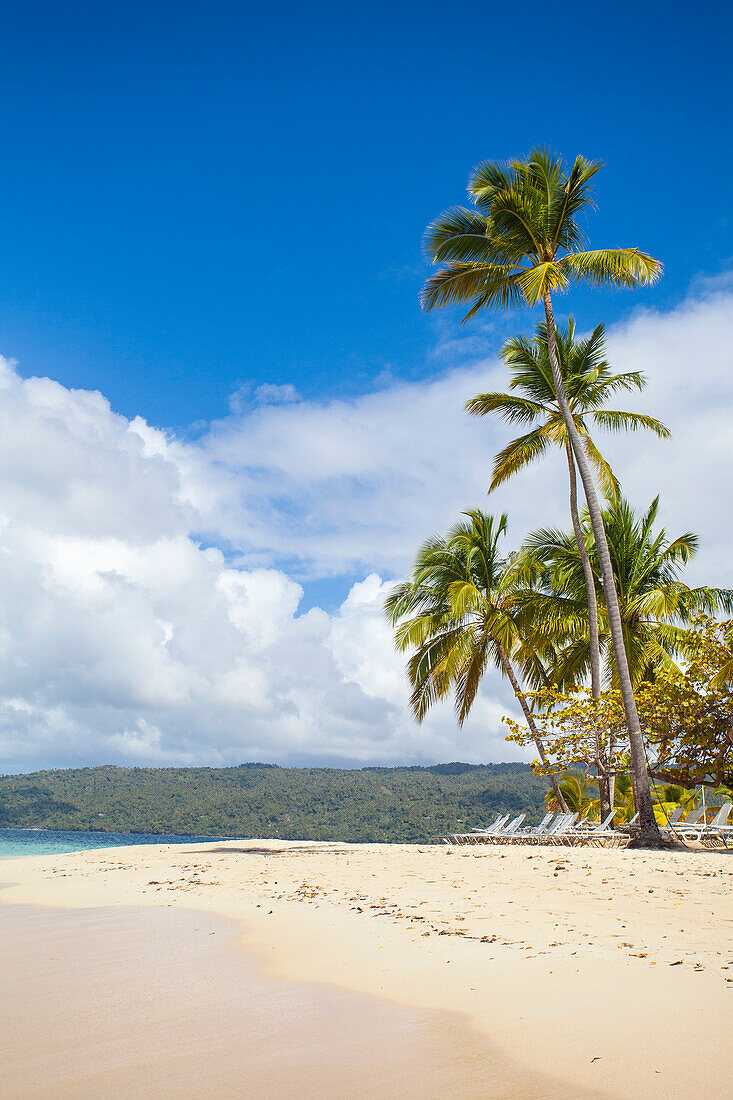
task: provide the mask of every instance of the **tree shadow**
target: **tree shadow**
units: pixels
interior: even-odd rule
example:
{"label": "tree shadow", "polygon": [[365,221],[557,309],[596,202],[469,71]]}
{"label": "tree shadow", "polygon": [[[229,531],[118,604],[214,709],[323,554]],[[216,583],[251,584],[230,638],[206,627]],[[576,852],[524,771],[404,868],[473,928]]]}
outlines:
{"label": "tree shadow", "polygon": [[219,854],[241,854],[266,856],[324,854],[335,855],[342,855],[349,854],[349,850],[345,848],[325,847],[322,841],[319,845],[303,845],[283,847],[250,846],[246,847],[219,847],[202,850],[196,853],[204,855]]}

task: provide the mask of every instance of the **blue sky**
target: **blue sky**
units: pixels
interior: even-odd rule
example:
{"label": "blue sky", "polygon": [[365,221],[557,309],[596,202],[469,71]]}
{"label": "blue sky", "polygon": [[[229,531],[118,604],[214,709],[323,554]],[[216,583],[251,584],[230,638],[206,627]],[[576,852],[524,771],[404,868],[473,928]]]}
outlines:
{"label": "blue sky", "polygon": [[731,8],[724,3],[510,4],[344,4],[136,3],[5,3],[0,12],[2,42],[3,260],[0,276],[2,351],[18,360],[22,374],[49,374],[65,385],[102,390],[117,411],[195,434],[203,424],[226,413],[229,394],[241,387],[243,401],[260,384],[292,384],[306,397],[367,392],[386,376],[417,380],[445,367],[431,355],[440,323],[419,313],[417,297],[424,270],[419,244],[425,224],[446,206],[463,200],[467,173],[478,160],[522,154],[537,142],[604,160],[591,239],[608,244],[639,244],[664,260],[667,274],[657,288],[637,294],[572,294],[572,308],[582,323],[622,320],[638,303],[667,307],[679,301],[696,275],[724,270],[733,252],[727,181],[731,178],[729,59]]}

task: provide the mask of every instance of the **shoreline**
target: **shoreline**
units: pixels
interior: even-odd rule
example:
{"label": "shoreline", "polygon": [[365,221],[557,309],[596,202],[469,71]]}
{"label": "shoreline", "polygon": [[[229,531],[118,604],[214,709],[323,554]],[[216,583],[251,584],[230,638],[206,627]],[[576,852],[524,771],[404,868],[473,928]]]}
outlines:
{"label": "shoreline", "polygon": [[[80,909],[128,905],[191,909],[236,920],[241,928],[239,943],[258,958],[264,976],[349,990],[420,1012],[461,1015],[466,1029],[486,1038],[500,1060],[560,1085],[565,1096],[625,1096],[649,1086],[656,1096],[670,1097],[687,1088],[721,1090],[720,1082],[733,1079],[733,1062],[726,1023],[733,1005],[733,859],[723,852],[654,853],[575,849],[459,848],[254,841],[99,849],[57,857],[28,857],[0,862],[0,901]],[[629,1066],[634,1066],[634,1087],[629,1091]]]}

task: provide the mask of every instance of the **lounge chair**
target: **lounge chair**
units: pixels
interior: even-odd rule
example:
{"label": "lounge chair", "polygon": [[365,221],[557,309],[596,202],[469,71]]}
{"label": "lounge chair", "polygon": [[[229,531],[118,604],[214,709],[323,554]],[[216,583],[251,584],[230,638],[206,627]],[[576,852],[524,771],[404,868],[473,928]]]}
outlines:
{"label": "lounge chair", "polygon": [[537,826],[527,826],[523,828],[516,838],[520,842],[525,841],[529,838],[540,835],[546,831],[555,816],[554,812],[550,811]]}
{"label": "lounge chair", "polygon": [[721,819],[716,823],[711,821],[710,828],[715,831],[711,838],[714,844],[722,841],[725,847],[728,848],[728,841],[733,839],[733,825],[727,824],[727,819],[731,812],[732,808],[731,803],[725,803],[721,808],[718,817]]}
{"label": "lounge chair", "polygon": [[468,836],[468,843],[481,843],[489,840],[500,833],[510,818],[510,814],[506,814],[499,816],[491,826],[486,829],[474,829]]}
{"label": "lounge chair", "polygon": [[499,814],[492,825],[485,829],[476,829],[466,834],[451,834],[442,838],[444,843],[466,844],[471,843],[479,843],[484,838],[492,835],[508,821],[510,816],[509,814],[503,815]]}
{"label": "lounge chair", "polygon": [[592,846],[605,846],[607,841],[619,843],[626,840],[625,835],[614,829],[611,824],[617,810],[612,810],[602,823],[583,823],[575,830],[568,833],[565,839],[566,843],[588,844]]}
{"label": "lounge chair", "polygon": [[[683,821],[678,821],[674,826],[672,831],[675,835],[684,839],[690,834],[693,829],[697,830],[701,822],[704,826],[705,807],[698,807],[692,811]],[[695,838],[690,835],[691,840]]]}
{"label": "lounge chair", "polygon": [[499,829],[487,837],[490,843],[501,843],[505,841],[511,841],[527,814],[523,813],[513,819],[511,823],[503,829]]}
{"label": "lounge chair", "polygon": [[688,818],[682,827],[677,830],[677,835],[681,836],[683,840],[692,840],[704,842],[716,841],[721,839],[725,840],[725,834],[728,830],[726,823],[731,810],[731,803],[727,801],[717,812],[710,823],[706,823],[704,819],[704,810],[696,823],[688,828]]}
{"label": "lounge chair", "polygon": [[533,842],[540,844],[560,844],[564,843],[563,838],[573,827],[579,815],[576,813],[569,813],[560,815],[557,821],[543,834],[538,835]]}
{"label": "lounge chair", "polygon": [[669,818],[667,822],[667,827],[673,826],[677,824],[680,819],[685,811],[684,805],[680,805],[675,809],[673,813]]}
{"label": "lounge chair", "polygon": [[629,822],[620,826],[618,830],[631,833],[638,829],[639,813],[637,812]]}

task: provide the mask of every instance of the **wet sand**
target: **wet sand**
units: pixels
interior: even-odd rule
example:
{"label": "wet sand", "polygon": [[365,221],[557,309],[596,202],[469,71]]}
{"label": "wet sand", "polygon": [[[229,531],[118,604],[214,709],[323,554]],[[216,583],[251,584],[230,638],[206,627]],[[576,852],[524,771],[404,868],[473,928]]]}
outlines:
{"label": "wet sand", "polygon": [[0,905],[0,1096],[5,1100],[92,1100],[96,1098],[357,1097],[558,1097],[562,1091],[491,1054],[486,1042],[457,1019],[404,1008],[323,986],[263,977],[255,960],[234,946],[241,933],[235,923],[214,916],[169,908],[59,909]]}

